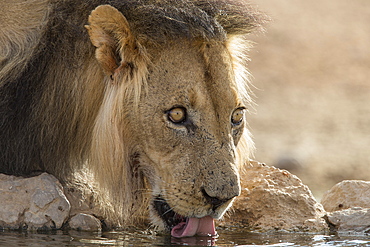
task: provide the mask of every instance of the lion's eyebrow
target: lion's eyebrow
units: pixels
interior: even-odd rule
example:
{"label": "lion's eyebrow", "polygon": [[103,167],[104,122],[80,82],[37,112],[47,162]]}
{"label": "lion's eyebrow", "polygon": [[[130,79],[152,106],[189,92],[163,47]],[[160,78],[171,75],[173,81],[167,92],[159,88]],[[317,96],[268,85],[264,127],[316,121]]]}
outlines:
{"label": "lion's eyebrow", "polygon": [[[201,107],[206,105],[206,100],[204,99],[208,97],[207,96],[202,94],[206,93],[206,90],[201,88],[197,85],[198,87],[192,87],[188,92],[188,96],[190,105],[192,108],[196,108]],[[201,92],[205,91],[204,92],[204,93]]]}
{"label": "lion's eyebrow", "polygon": [[238,98],[237,96],[236,108],[248,109],[247,105],[245,103],[241,98],[240,95]]}

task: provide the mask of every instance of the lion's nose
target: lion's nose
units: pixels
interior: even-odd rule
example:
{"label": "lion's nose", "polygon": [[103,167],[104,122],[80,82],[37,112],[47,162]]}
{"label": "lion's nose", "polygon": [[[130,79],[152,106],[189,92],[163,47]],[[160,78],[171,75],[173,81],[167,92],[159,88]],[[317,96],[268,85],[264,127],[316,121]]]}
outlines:
{"label": "lion's nose", "polygon": [[238,195],[233,196],[229,198],[223,199],[221,199],[217,197],[213,197],[208,194],[204,188],[201,189],[203,195],[206,200],[207,203],[212,205],[213,212],[214,211],[219,207],[233,198]]}

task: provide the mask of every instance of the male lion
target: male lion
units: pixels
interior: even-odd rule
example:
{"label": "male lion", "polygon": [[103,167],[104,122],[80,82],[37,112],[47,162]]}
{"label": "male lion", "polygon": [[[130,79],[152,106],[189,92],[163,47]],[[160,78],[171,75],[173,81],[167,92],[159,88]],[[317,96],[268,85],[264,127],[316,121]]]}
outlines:
{"label": "male lion", "polygon": [[141,223],[150,214],[153,223],[161,229],[171,230],[173,236],[180,237],[198,234],[215,235],[214,220],[220,218],[240,191],[239,171],[248,158],[252,145],[246,126],[244,113],[249,101],[247,90],[247,73],[244,67],[249,44],[245,36],[260,25],[264,18],[243,1],[219,0],[211,1],[165,0],[14,0],[0,3],[0,173],[29,176],[41,171],[53,174],[65,184],[74,180],[75,173],[87,171],[92,174],[98,187],[97,193],[106,218],[122,226]]}

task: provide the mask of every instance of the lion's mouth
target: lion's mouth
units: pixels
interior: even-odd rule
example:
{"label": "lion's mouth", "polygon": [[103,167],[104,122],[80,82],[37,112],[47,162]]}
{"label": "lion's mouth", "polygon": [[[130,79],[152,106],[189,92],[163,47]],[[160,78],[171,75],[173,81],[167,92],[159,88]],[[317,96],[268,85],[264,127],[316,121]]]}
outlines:
{"label": "lion's mouth", "polygon": [[214,221],[211,216],[206,216],[201,218],[189,217],[185,217],[174,212],[165,200],[159,196],[154,199],[153,204],[154,209],[155,209],[160,217],[165,223],[168,228],[171,232],[171,236],[179,238],[184,237],[190,237],[195,235],[206,236],[213,236],[217,235],[215,228]]}
{"label": "lion's mouth", "polygon": [[156,197],[153,202],[154,209],[156,210],[158,214],[165,223],[169,230],[172,230],[173,228],[174,227],[182,222],[186,221],[186,217],[184,217],[174,212],[168,204],[164,199],[160,197]]}

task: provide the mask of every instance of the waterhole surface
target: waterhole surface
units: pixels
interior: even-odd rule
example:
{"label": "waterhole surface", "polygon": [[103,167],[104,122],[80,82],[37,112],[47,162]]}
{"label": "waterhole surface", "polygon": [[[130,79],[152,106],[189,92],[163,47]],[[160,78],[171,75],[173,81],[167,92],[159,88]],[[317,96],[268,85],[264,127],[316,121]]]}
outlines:
{"label": "waterhole surface", "polygon": [[219,237],[197,237],[177,239],[166,235],[158,235],[148,231],[131,230],[125,231],[116,231],[97,233],[92,233],[72,231],[66,232],[59,231],[44,233],[16,232],[14,231],[6,231],[0,232],[0,246],[370,246],[370,236],[362,236],[350,235],[346,236],[330,235],[320,235],[297,233],[253,233],[240,230],[228,229],[218,229]]}

